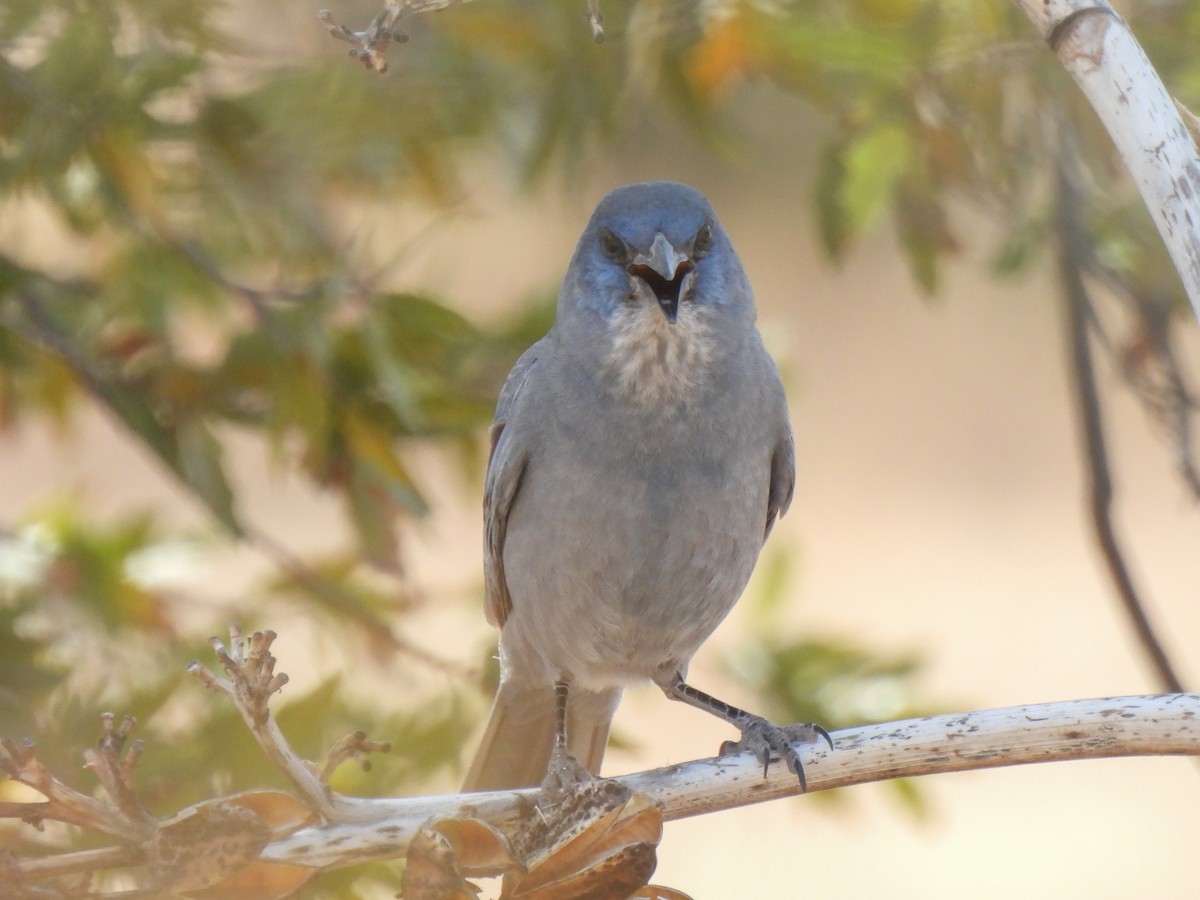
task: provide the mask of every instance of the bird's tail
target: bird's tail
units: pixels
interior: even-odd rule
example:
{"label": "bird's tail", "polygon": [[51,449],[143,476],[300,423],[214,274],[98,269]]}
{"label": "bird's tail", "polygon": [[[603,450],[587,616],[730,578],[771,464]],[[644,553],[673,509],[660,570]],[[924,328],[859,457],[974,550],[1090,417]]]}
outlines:
{"label": "bird's tail", "polygon": [[[480,791],[539,786],[546,775],[554,733],[554,692],[551,686],[514,685],[510,682],[501,684],[479,747],[465,779],[463,791]],[[567,723],[568,747],[579,763],[593,773],[598,774],[605,750],[611,721],[622,692],[617,688],[593,692],[573,687],[569,695]]]}

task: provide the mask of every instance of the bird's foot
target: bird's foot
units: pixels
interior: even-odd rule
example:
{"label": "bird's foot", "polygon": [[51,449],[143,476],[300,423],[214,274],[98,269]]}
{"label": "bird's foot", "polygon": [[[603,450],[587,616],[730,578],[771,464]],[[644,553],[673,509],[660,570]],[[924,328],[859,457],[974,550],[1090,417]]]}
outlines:
{"label": "bird's foot", "polygon": [[793,744],[801,742],[813,743],[819,737],[824,739],[833,750],[833,741],[827,730],[819,725],[811,723],[800,723],[787,726],[778,726],[759,716],[747,714],[744,719],[736,723],[742,732],[742,739],[736,742],[728,741],[720,747],[720,756],[728,755],[749,750],[762,764],[765,779],[772,753],[776,753],[784,760],[789,771],[797,775],[802,791],[807,790],[807,783],[801,759]]}
{"label": "bird's foot", "polygon": [[596,777],[577,761],[574,755],[565,746],[555,745],[552,750],[545,777],[541,786],[542,794],[552,801],[559,799],[584,784],[596,781]]}

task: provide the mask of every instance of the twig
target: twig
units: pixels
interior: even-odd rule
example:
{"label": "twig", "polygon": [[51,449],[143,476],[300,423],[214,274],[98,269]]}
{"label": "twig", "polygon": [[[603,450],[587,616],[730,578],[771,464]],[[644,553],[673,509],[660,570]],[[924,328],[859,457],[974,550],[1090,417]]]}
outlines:
{"label": "twig", "polygon": [[157,217],[152,217],[145,227],[153,236],[173,249],[201,274],[226,291],[242,299],[250,309],[260,327],[266,328],[278,344],[283,344],[282,336],[269,304],[274,301],[297,303],[309,300],[320,295],[322,289],[316,284],[311,284],[300,290],[280,288],[264,289],[237,280],[228,275],[208,252],[196,242],[175,236]]}
{"label": "twig", "polygon": [[402,43],[408,41],[408,36],[397,27],[404,18],[421,13],[442,9],[468,0],[386,0],[383,8],[363,31],[355,31],[337,22],[330,11],[323,9],[318,12],[318,17],[328,28],[333,37],[351,44],[348,56],[362,63],[367,70],[385,74],[390,69],[386,54],[392,42]]}
{"label": "twig", "polygon": [[18,299],[32,330],[24,329],[22,336],[57,356],[74,374],[84,389],[105,407],[110,409],[113,405],[107,386],[108,376],[98,371],[96,365],[76,344],[70,335],[53,316],[38,291],[30,286],[23,286],[17,290]]}
{"label": "twig", "polygon": [[372,765],[367,755],[374,753],[389,753],[392,748],[391,742],[381,742],[369,740],[367,734],[362,731],[357,731],[336,741],[327,755],[326,759],[320,767],[319,778],[323,781],[328,781],[334,770],[343,762],[350,759],[357,760],[364,772],[370,772]]}
{"label": "twig", "polygon": [[38,759],[33,741],[18,742],[4,737],[0,742],[0,769],[12,779],[34,789],[47,798],[46,803],[6,804],[1,811],[5,818],[19,818],[40,829],[44,820],[60,821],[109,834],[123,841],[134,843],[144,840],[153,833],[153,824],[147,822],[140,816],[129,817],[113,806],[74,790],[55,778]]}
{"label": "twig", "polygon": [[143,744],[141,740],[134,741],[126,755],[122,758],[121,751],[135,723],[133,716],[124,716],[120,724],[115,725],[115,716],[111,713],[102,713],[101,720],[104,732],[97,748],[89,748],[84,751],[85,766],[93,772],[124,817],[132,822],[141,824],[148,833],[156,827],[157,821],[136,799],[132,781],[133,771],[142,753]]}
{"label": "twig", "polygon": [[[1167,691],[1181,692],[1183,687],[1151,623],[1118,539],[1112,518],[1114,491],[1089,336],[1089,321],[1093,315],[1093,305],[1083,278],[1088,253],[1079,219],[1077,187],[1066,168],[1068,162],[1061,160],[1057,186],[1060,248],[1058,263],[1066,303],[1069,356],[1089,482],[1088,499],[1091,523],[1110,577],[1138,639],[1151,661],[1160,683]],[[1070,147],[1062,147],[1062,155],[1071,153]]]}
{"label": "twig", "polygon": [[605,40],[604,23],[604,18],[601,12],[599,0],[587,0],[588,19],[592,32],[593,38],[596,43],[601,43]]}
{"label": "twig", "polygon": [[[382,75],[390,69],[387,54],[391,44],[408,42],[409,36],[398,27],[408,17],[466,3],[470,0],[385,0],[383,8],[364,30],[357,31],[338,22],[331,11],[323,9],[318,12],[318,17],[334,38],[350,44],[349,57],[361,63],[369,71],[375,71]],[[594,40],[601,44],[605,36],[599,0],[587,0],[587,17]]]}
{"label": "twig", "polygon": [[[1200,501],[1200,472],[1195,455],[1193,436],[1193,416],[1198,404],[1176,350],[1172,332],[1172,317],[1169,298],[1145,295],[1096,258],[1094,253],[1088,254],[1087,270],[1100,278],[1104,286],[1130,308],[1140,331],[1131,346],[1116,346],[1103,330],[1098,316],[1093,319],[1093,329],[1105,350],[1131,391],[1151,416],[1160,420],[1170,435],[1177,471],[1195,500]],[[1153,361],[1160,375],[1160,381],[1147,372],[1147,357]]]}
{"label": "twig", "polygon": [[[221,678],[194,660],[188,667],[188,672],[208,687],[229,697],[264,752],[297,789],[305,805],[323,821],[333,823],[362,821],[362,801],[341,796],[331,790],[312,764],[303,759],[292,749],[271,715],[268,704],[270,697],[288,683],[288,675],[274,671],[276,659],[269,652],[276,635],[274,631],[255,632],[245,640],[237,627],[232,627],[229,649],[216,637],[209,639],[229,678]],[[355,749],[360,753],[391,746],[366,742],[365,738],[355,743]]]}
{"label": "twig", "polygon": [[136,846],[118,846],[63,853],[43,857],[19,859],[16,864],[16,868],[22,875],[30,878],[41,877],[56,877],[76,873],[87,873],[130,866],[142,863],[145,858],[145,850]]}

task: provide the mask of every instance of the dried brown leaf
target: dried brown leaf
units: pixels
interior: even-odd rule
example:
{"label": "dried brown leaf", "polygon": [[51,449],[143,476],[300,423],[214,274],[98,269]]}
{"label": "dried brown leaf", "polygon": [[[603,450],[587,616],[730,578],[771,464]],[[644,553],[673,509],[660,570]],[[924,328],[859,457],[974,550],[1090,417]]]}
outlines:
{"label": "dried brown leaf", "polygon": [[161,824],[146,848],[149,867],[155,885],[163,890],[178,893],[211,886],[256,860],[271,838],[271,829],[251,810],[237,804],[219,800],[198,804],[188,808]]}
{"label": "dried brown leaf", "polygon": [[607,855],[589,858],[586,866],[563,874],[553,880],[545,879],[546,872],[532,872],[527,875],[512,871],[505,879],[501,900],[626,900],[647,883],[656,866],[656,845],[649,843],[634,843],[613,847]]}
{"label": "dried brown leaf", "polygon": [[606,810],[596,810],[594,818],[583,828],[573,827],[570,833],[525,861],[530,873],[548,882],[587,867],[610,855],[614,848],[635,844],[647,843],[655,847],[661,838],[662,828],[662,810],[642,794],[635,794],[619,807]]}
{"label": "dried brown leaf", "polygon": [[250,810],[266,825],[272,830],[273,839],[284,837],[303,827],[315,823],[316,817],[307,807],[290,794],[281,791],[269,790],[253,790],[223,798],[226,802],[235,804]]}
{"label": "dried brown leaf", "polygon": [[497,874],[515,864],[512,850],[506,837],[491,825],[478,819],[466,818],[438,820],[429,826],[444,836],[453,848],[458,864],[465,873],[476,875]]}
{"label": "dried brown leaf", "polygon": [[163,824],[152,844],[152,870],[162,887],[198,900],[271,900],[291,895],[316,873],[306,867],[264,862],[258,858],[263,847],[272,840],[289,834],[314,821],[314,815],[291,795],[279,791],[258,790],[202,803],[188,808]]}
{"label": "dried brown leaf", "polygon": [[632,793],[613,782],[599,781],[580,786],[558,805],[544,808],[514,840],[526,871],[512,869],[506,874],[502,896],[514,900],[568,900],[572,898],[626,898],[645,885],[656,866],[656,848],[662,833],[662,809],[645,795]]}
{"label": "dried brown leaf", "polygon": [[210,887],[195,891],[188,891],[183,895],[194,900],[277,900],[290,896],[302,887],[316,874],[316,870],[301,866],[267,862],[259,860],[251,863]]}
{"label": "dried brown leaf", "polygon": [[400,895],[407,900],[475,900],[479,890],[467,882],[459,865],[451,841],[443,834],[430,827],[420,829],[409,844]]}
{"label": "dried brown leaf", "polygon": [[647,885],[629,898],[629,900],[694,900],[691,896],[672,888],[655,885]]}

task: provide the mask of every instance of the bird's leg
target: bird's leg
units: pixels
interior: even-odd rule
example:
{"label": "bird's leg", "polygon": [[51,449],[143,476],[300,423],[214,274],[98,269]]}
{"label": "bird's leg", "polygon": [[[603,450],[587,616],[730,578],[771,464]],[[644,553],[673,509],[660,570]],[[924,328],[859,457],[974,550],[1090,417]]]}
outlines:
{"label": "bird's leg", "polygon": [[567,705],[570,685],[567,680],[561,679],[555,682],[554,734],[552,747],[546,775],[542,783],[542,790],[545,795],[555,797],[582,783],[594,780],[594,776],[578,762],[568,748],[567,739]]}
{"label": "bird's leg", "polygon": [[722,744],[720,755],[750,750],[762,764],[765,778],[772,751],[778,754],[785,762],[789,770],[797,775],[803,792],[808,787],[801,760],[792,743],[803,741],[811,742],[820,737],[827,741],[832,751],[833,743],[827,730],[819,725],[811,723],[778,726],[761,717],[728,704],[687,684],[677,671],[670,680],[659,685],[668,697],[706,711],[730,723],[741,731],[742,739],[738,742],[728,741]]}

